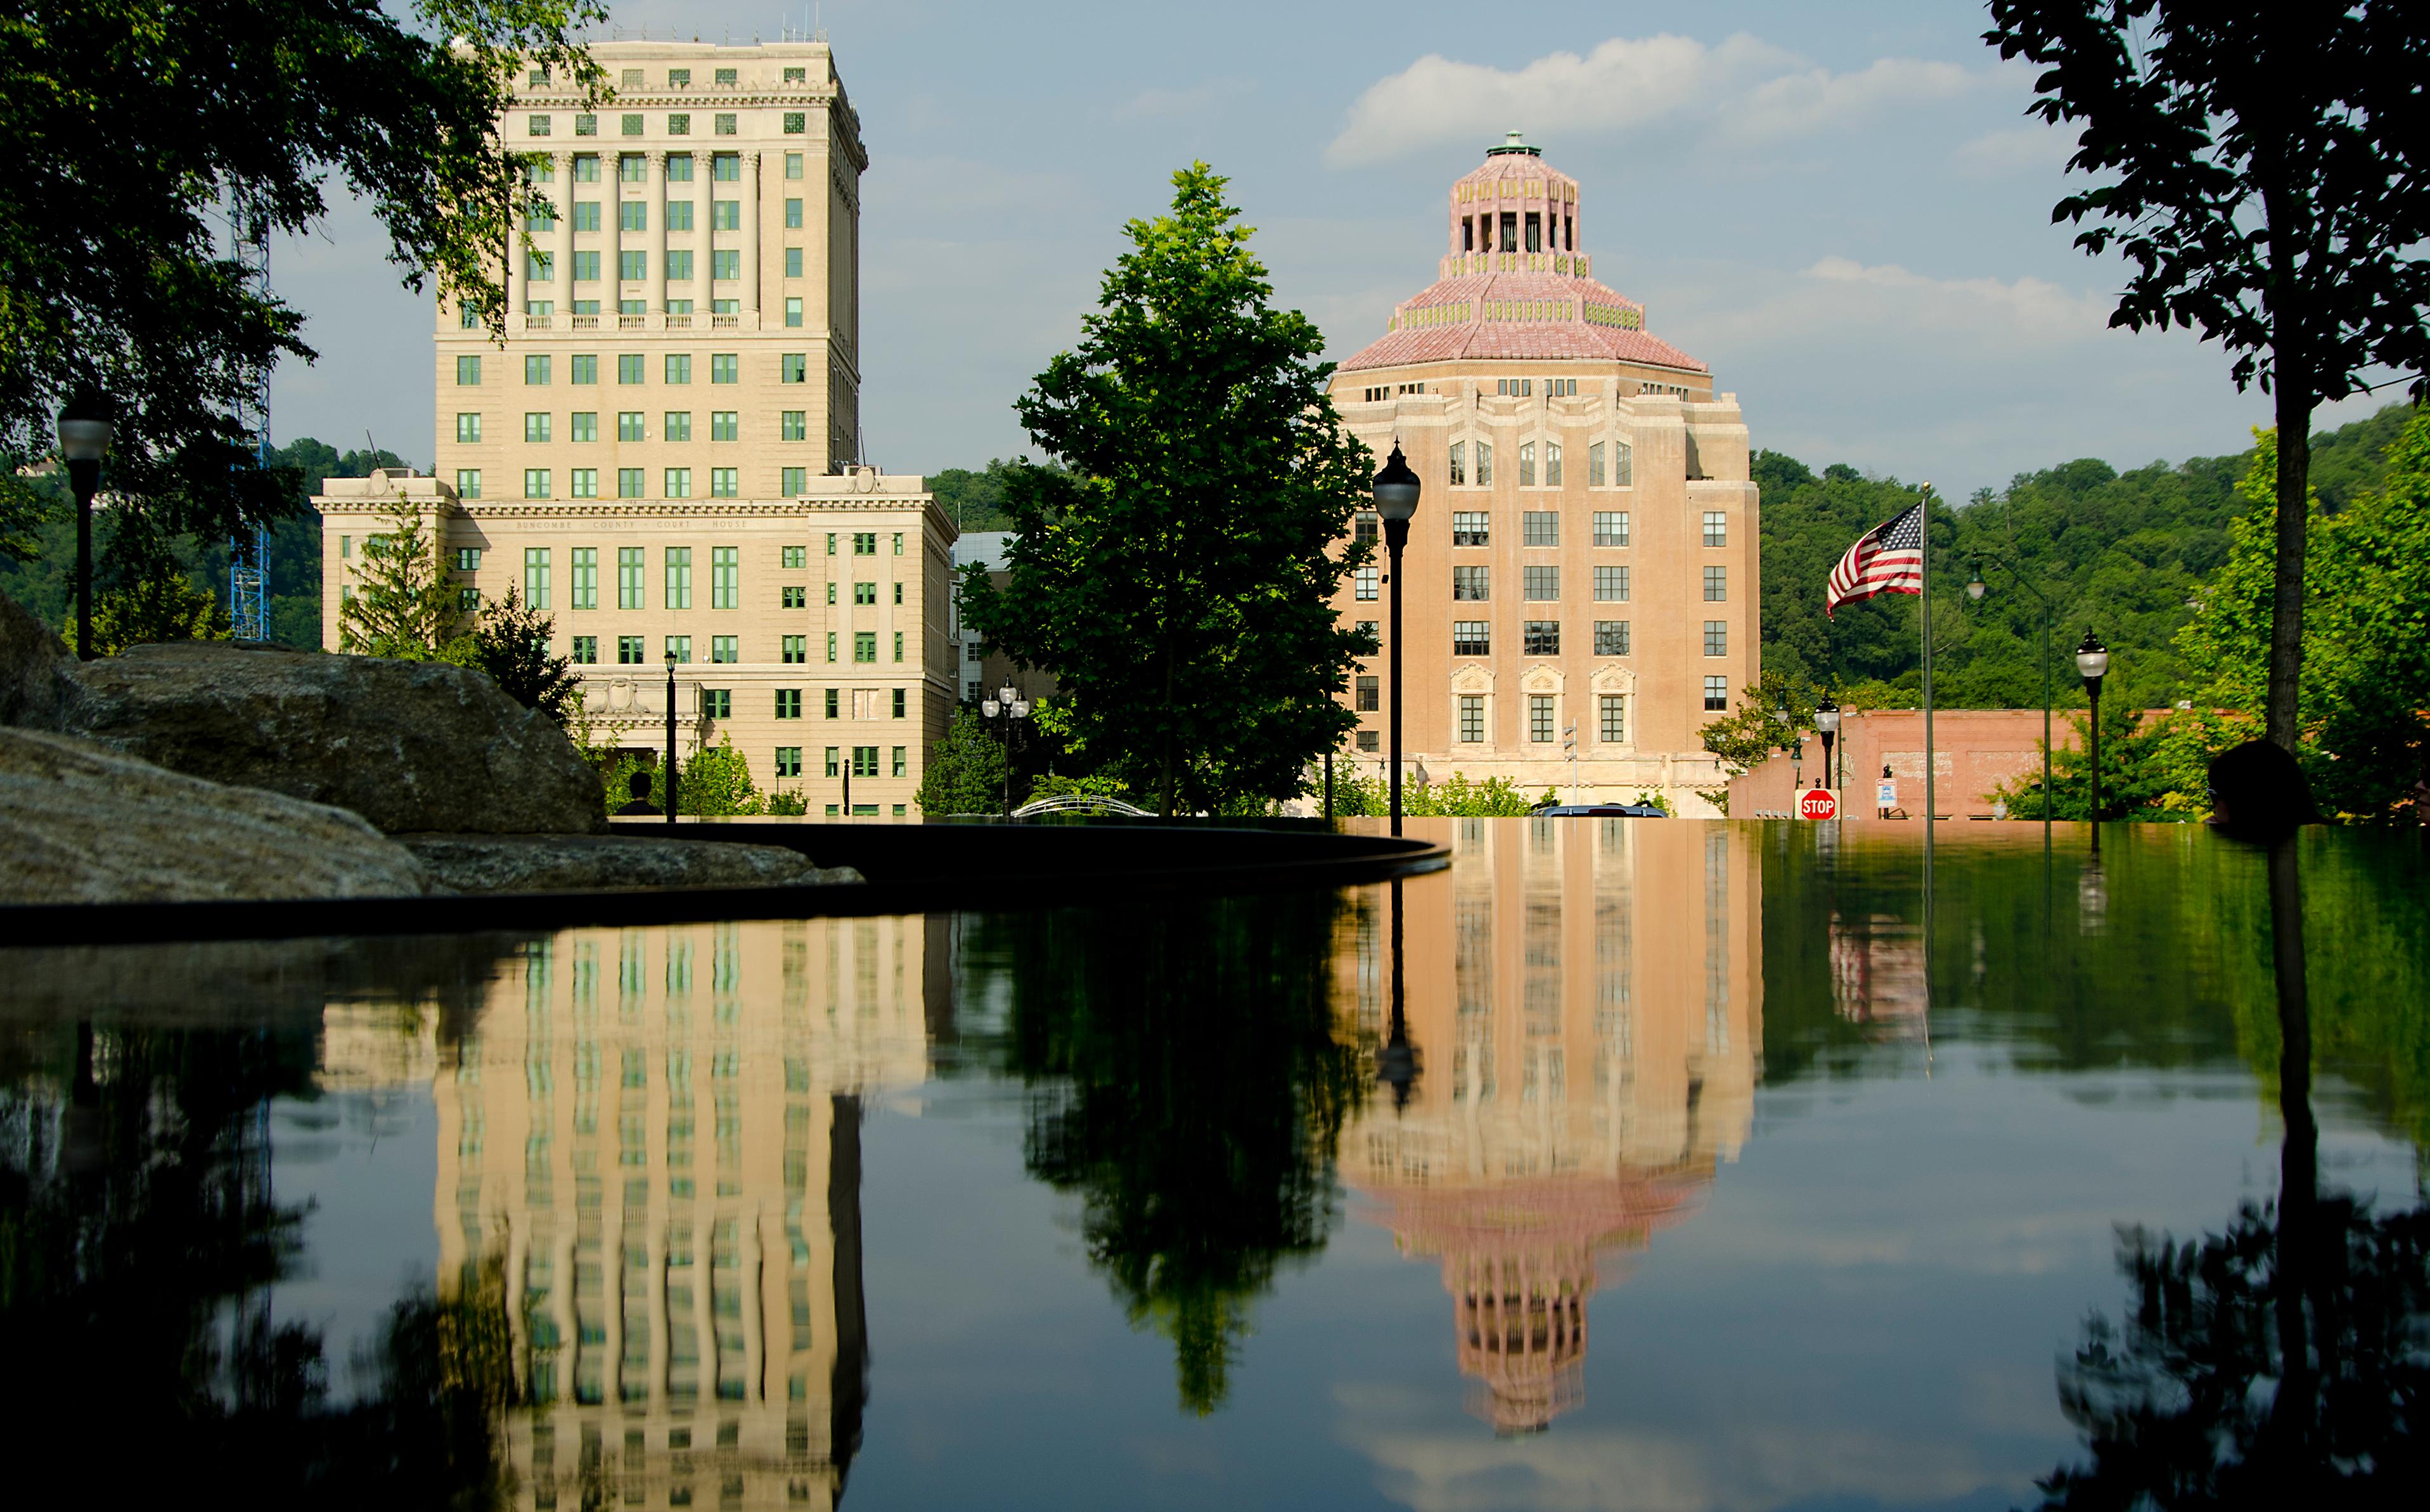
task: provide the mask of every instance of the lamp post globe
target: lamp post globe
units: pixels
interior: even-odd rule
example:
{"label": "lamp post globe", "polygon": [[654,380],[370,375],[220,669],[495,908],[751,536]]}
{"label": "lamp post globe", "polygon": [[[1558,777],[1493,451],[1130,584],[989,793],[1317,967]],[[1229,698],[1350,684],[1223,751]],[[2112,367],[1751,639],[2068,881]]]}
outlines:
{"label": "lamp post globe", "polygon": [[1814,723],[1822,746],[1824,784],[1835,789],[1841,786],[1839,776],[1833,766],[1833,753],[1841,721],[1841,711],[1833,699],[1826,693],[1815,709]]}
{"label": "lamp post globe", "polygon": [[89,388],[78,390],[62,408],[56,423],[59,447],[77,503],[76,653],[79,660],[92,660],[92,590],[91,507],[98,488],[100,469],[114,435],[113,409],[106,395]]}
{"label": "lamp post globe", "polygon": [[2075,659],[2088,694],[2090,708],[2089,748],[2090,781],[2089,819],[2093,825],[2093,845],[2098,848],[2101,813],[2101,745],[2100,703],[2102,684],[2109,666],[2109,653],[2089,627],[2083,640],[2076,649]]}
{"label": "lamp post globe", "polygon": [[1422,490],[1421,480],[1409,466],[1396,438],[1385,465],[1373,479],[1372,490],[1375,509],[1382,522],[1389,558],[1390,606],[1390,806],[1391,834],[1399,836],[1403,829],[1402,785],[1402,606],[1401,561]]}
{"label": "lamp post globe", "polygon": [[1979,560],[1971,563],[1970,578],[1965,587],[1965,590],[1970,600],[1979,602],[1984,598],[1987,590],[1987,585],[1981,573]]}

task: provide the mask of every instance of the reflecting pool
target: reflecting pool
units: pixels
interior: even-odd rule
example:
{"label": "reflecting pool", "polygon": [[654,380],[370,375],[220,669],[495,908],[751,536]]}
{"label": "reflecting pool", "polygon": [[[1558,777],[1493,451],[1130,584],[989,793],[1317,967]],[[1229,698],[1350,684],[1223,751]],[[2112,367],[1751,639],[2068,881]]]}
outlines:
{"label": "reflecting pool", "polygon": [[452,938],[0,951],[0,1343],[18,1472],[127,1499],[217,1480],[270,1503],[609,1508],[837,1506],[1981,1507],[2282,1493],[2300,1481],[2421,1473],[2408,1404],[2430,1384],[2430,1220],[2421,1216],[2430,1111],[2430,889],[2417,842],[2322,831],[2274,854],[2182,826],[2058,828],[1954,825],[1926,866],[1913,826],[1569,820],[1414,821],[1455,853],[1450,871],[1363,889],[973,915],[748,922]]}

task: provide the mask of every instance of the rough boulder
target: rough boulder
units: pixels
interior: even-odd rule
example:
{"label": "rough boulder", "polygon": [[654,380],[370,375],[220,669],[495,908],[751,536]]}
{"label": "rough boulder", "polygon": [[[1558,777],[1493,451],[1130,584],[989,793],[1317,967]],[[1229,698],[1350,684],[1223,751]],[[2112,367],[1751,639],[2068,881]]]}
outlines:
{"label": "rough boulder", "polygon": [[75,663],[68,647],[42,622],[13,600],[0,595],[0,725],[22,725],[46,729],[59,728],[81,693],[74,675]]}
{"label": "rough boulder", "polygon": [[623,834],[603,836],[413,835],[402,839],[441,884],[469,893],[858,883],[863,877],[852,868],[821,869],[797,852],[780,847],[704,839],[672,839]]}
{"label": "rough boulder", "polygon": [[408,896],[431,890],[425,868],[411,854],[352,813],[250,788],[223,786],[166,770],[79,740],[19,729],[0,728],[0,903],[29,904]]}
{"label": "rough boulder", "polygon": [[228,642],[182,642],[141,646],[78,670],[83,695],[67,707],[57,727],[179,773],[353,810],[387,833],[427,831],[501,834],[585,833],[606,828],[598,777],[555,723],[507,696],[487,676],[447,664],[313,654]]}

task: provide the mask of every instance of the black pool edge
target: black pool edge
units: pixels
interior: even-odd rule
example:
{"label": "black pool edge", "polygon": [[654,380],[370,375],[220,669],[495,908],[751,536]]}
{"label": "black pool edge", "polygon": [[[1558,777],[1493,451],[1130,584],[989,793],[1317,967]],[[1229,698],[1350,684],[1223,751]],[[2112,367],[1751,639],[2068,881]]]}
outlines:
{"label": "black pool edge", "polygon": [[1120,902],[1145,896],[1194,896],[1326,889],[1424,873],[1449,867],[1449,852],[1437,842],[1392,837],[1243,829],[751,824],[676,825],[674,838],[780,845],[807,855],[822,866],[854,866],[869,880],[859,883],[287,900],[0,906],[0,949],[187,941],[552,930],[569,927],[965,911],[998,912]]}

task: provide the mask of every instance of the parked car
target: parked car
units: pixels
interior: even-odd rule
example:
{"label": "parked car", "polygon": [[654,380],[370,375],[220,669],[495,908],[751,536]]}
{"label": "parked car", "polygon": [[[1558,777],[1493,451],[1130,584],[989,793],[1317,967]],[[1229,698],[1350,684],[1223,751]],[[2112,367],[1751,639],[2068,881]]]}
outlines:
{"label": "parked car", "polygon": [[1620,817],[1662,818],[1670,817],[1664,810],[1649,805],[1632,804],[1596,804],[1581,805],[1555,804],[1538,806],[1530,810],[1533,817]]}

